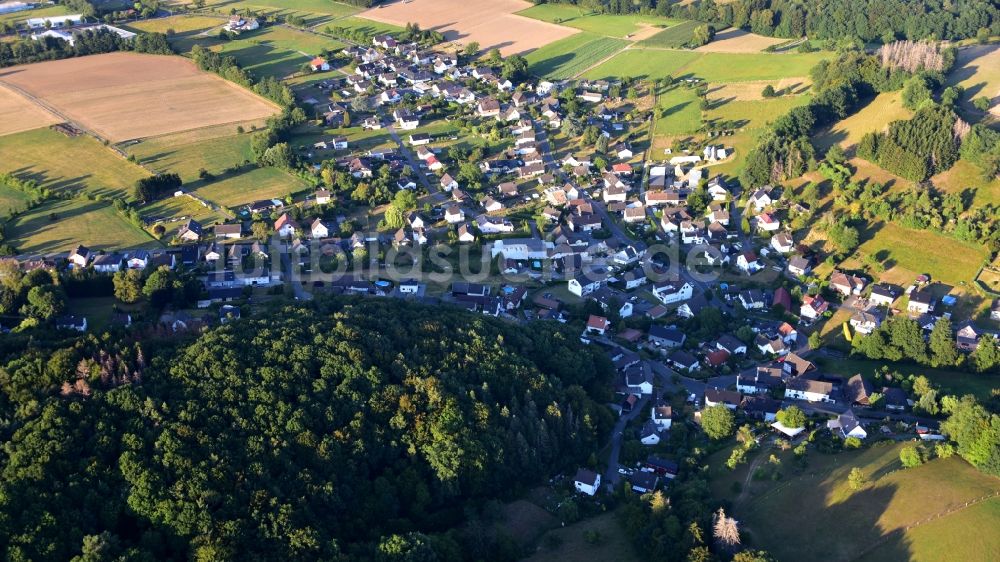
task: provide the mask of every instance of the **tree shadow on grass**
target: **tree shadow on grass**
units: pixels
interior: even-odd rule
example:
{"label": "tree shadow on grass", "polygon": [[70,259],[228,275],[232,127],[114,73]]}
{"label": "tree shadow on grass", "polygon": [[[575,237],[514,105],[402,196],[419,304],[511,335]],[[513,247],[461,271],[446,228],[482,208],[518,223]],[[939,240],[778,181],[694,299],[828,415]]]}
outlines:
{"label": "tree shadow on grass", "polygon": [[[876,486],[855,492],[841,502],[824,506],[822,499],[826,491],[826,485],[818,480],[816,494],[803,497],[772,496],[763,508],[780,510],[784,516],[763,521],[761,513],[749,514],[745,530],[749,540],[746,545],[769,550],[779,560],[801,560],[843,562],[855,560],[864,557],[877,549],[879,561],[903,561],[912,559],[910,542],[902,529],[884,529],[880,521],[896,493],[896,485]],[[778,505],[781,500],[788,500],[786,505]],[[735,517],[740,518],[742,513],[737,512]]]}

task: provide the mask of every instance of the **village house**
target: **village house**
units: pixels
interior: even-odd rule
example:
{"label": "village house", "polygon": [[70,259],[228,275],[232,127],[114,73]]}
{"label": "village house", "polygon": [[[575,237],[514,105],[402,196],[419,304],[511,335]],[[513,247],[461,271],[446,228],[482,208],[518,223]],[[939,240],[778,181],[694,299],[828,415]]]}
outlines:
{"label": "village house", "polygon": [[489,213],[497,212],[504,209],[503,204],[489,196],[486,196],[481,202],[481,204],[485,210]]}
{"label": "village house", "polygon": [[671,326],[665,326],[658,324],[654,324],[649,327],[647,334],[648,340],[655,345],[670,349],[679,347],[683,345],[686,339],[686,335],[678,328]]}
{"label": "village house", "polygon": [[630,224],[639,222],[643,222],[646,218],[646,209],[640,204],[636,206],[624,209],[623,214],[623,221]]}
{"label": "village house", "polygon": [[580,468],[577,472],[574,478],[574,487],[577,492],[585,494],[589,496],[594,496],[600,487],[601,478],[599,474],[588,469]]}
{"label": "village house", "polygon": [[274,224],[274,230],[279,236],[285,238],[293,236],[299,228],[299,226],[296,221],[289,216],[288,213],[283,213]]}
{"label": "village house", "polygon": [[744,396],[741,402],[740,407],[744,414],[750,417],[762,420],[769,423],[776,421],[777,412],[781,409],[781,402],[764,396]]}
{"label": "village house", "polygon": [[123,260],[123,256],[115,251],[111,253],[99,255],[94,258],[92,265],[95,271],[106,273],[113,273],[119,271]]}
{"label": "village house", "polygon": [[468,224],[462,223],[464,224],[459,225],[456,231],[457,235],[458,242],[463,243],[470,243],[475,241],[475,235]]}
{"label": "village house", "polygon": [[202,225],[193,219],[189,219],[186,224],[179,229],[177,236],[177,238],[183,241],[199,241],[203,235]]}
{"label": "village house", "polygon": [[843,438],[853,437],[859,439],[863,439],[867,438],[867,432],[862,426],[851,408],[841,414],[834,420],[830,420],[827,424],[828,428],[837,432]]}
{"label": "village house", "polygon": [[656,424],[651,420],[647,420],[643,425],[639,433],[640,441],[643,445],[650,446],[654,446],[659,444],[661,439],[659,434],[660,430]]}
{"label": "village house", "polygon": [[770,197],[769,190],[762,188],[755,191],[750,197],[748,201],[749,204],[753,205],[756,211],[760,212],[770,206],[773,202],[772,198]]}
{"label": "village house", "polygon": [[898,296],[898,291],[892,285],[884,284],[878,284],[873,286],[868,298],[869,302],[876,306],[891,307]]}
{"label": "village house", "polygon": [[222,224],[214,226],[214,232],[217,239],[239,239],[242,235],[242,223],[235,223],[233,224]]}
{"label": "village house", "polygon": [[800,309],[800,316],[810,319],[816,319],[822,316],[829,308],[829,303],[822,298],[822,296],[816,296],[804,295],[802,298],[802,303]]}
{"label": "village house", "polygon": [[457,205],[451,205],[446,209],[444,217],[447,223],[452,224],[460,223],[465,221],[465,214],[462,208]]}
{"label": "village house", "polygon": [[508,238],[500,240],[495,240],[491,249],[491,257],[495,258],[500,255],[503,255],[505,259],[520,260],[538,260],[547,259],[550,255],[554,246],[553,242],[543,240],[535,238]]}
{"label": "village house", "polygon": [[320,218],[316,218],[310,226],[311,235],[313,239],[320,239],[329,237],[329,229]]}
{"label": "village house", "polygon": [[510,221],[504,218],[496,217],[492,217],[485,215],[476,216],[476,225],[480,232],[487,234],[508,233],[513,232],[514,226]]}
{"label": "village house", "polygon": [[875,331],[881,324],[882,320],[881,315],[876,309],[868,311],[855,311],[852,315],[849,322],[852,328],[859,334],[868,335]]}
{"label": "village house", "polygon": [[764,232],[772,232],[777,231],[780,227],[780,221],[768,213],[762,213],[756,217],[756,225],[758,230]]}
{"label": "village house", "polygon": [[142,270],[146,268],[150,259],[150,255],[148,251],[144,250],[137,250],[128,257],[126,261],[127,267],[130,269],[135,269]]}
{"label": "village house", "polygon": [[870,399],[874,391],[870,383],[864,378],[860,374],[856,374],[849,379],[844,392],[846,398],[851,404],[865,407],[870,406]]}
{"label": "village house", "polygon": [[759,310],[765,308],[765,302],[764,295],[759,289],[748,289],[740,291],[737,298],[744,309],[751,310]]}
{"label": "village house", "polygon": [[567,287],[569,292],[581,298],[587,296],[596,291],[605,284],[605,280],[604,276],[592,273],[583,272],[568,281]]}
{"label": "village house", "polygon": [[913,291],[910,295],[907,307],[908,311],[913,314],[926,314],[934,310],[935,300],[931,292],[926,289]]}
{"label": "village house", "polygon": [[790,353],[782,360],[781,365],[784,373],[789,376],[798,377],[805,375],[816,370],[816,365],[794,353]]}
{"label": "village house", "polygon": [[737,338],[730,334],[722,334],[715,343],[716,349],[725,350],[732,355],[740,355],[748,353],[746,344]]}
{"label": "village house", "polygon": [[707,408],[718,405],[722,405],[731,410],[736,410],[741,401],[741,394],[737,391],[732,391],[714,388],[706,388],[704,392],[704,407]]}
{"label": "village house", "polygon": [[751,373],[740,373],[737,377],[737,381],[736,386],[738,391],[747,394],[767,394],[780,388],[784,383],[781,368],[770,365],[763,365],[758,367]]}
{"label": "village house", "polygon": [[592,334],[605,335],[606,330],[610,327],[610,323],[606,317],[594,315],[590,315],[587,322],[585,332],[588,334]]}
{"label": "village house", "polygon": [[650,370],[641,363],[627,367],[621,380],[623,388],[627,392],[641,396],[645,395],[649,395],[653,393],[653,376]]}
{"label": "village house", "polygon": [[677,370],[691,373],[697,370],[700,364],[697,358],[683,350],[674,350],[668,357],[667,362]]}
{"label": "village house", "polygon": [[690,283],[678,281],[667,281],[655,284],[652,290],[652,295],[664,304],[672,304],[686,300],[691,298],[693,293],[693,287]]}
{"label": "village house", "polygon": [[326,71],[330,70],[330,66],[328,61],[322,57],[315,57],[310,61],[309,66],[313,72],[322,71]]}
{"label": "village house", "polygon": [[91,249],[81,245],[79,245],[72,250],[67,258],[67,260],[73,268],[86,268],[92,255]]}
{"label": "village house", "polygon": [[778,233],[771,237],[770,244],[773,249],[778,252],[784,254],[790,253],[794,248],[794,243],[792,237],[787,233]]}
{"label": "village house", "polygon": [[788,272],[792,275],[799,277],[805,276],[811,272],[811,265],[809,260],[802,256],[794,256],[789,259],[787,267]]}
{"label": "village house", "polygon": [[791,399],[804,400],[810,402],[816,402],[833,403],[834,401],[830,396],[833,390],[832,383],[800,377],[795,377],[786,382],[785,398]]}
{"label": "village house", "polygon": [[838,271],[831,273],[830,282],[830,287],[845,296],[860,295],[867,283],[863,278],[853,275],[849,275]]}
{"label": "village house", "polygon": [[740,270],[749,275],[751,275],[764,268],[763,266],[759,261],[755,252],[751,251],[747,251],[741,253],[737,258],[736,265]]}
{"label": "village house", "polygon": [[[975,351],[979,345],[981,333],[971,322],[967,322],[958,327],[956,334],[956,345],[961,351],[971,352]],[[96,259],[95,261],[95,269],[96,267]]]}
{"label": "village house", "polygon": [[501,109],[500,104],[495,98],[486,98],[479,101],[477,105],[477,114],[481,117],[495,117],[499,116]]}

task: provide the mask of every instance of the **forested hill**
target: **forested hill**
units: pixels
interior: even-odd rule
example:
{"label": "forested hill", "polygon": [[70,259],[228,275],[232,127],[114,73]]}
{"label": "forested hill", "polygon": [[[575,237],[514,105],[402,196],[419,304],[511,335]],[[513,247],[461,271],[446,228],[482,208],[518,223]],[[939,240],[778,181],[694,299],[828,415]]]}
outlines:
{"label": "forested hill", "polygon": [[[0,374],[5,440],[0,481],[0,543],[8,560],[66,560],[84,552],[83,560],[141,559],[254,560],[467,560],[489,552],[491,539],[467,530],[466,520],[487,498],[505,498],[588,459],[613,421],[600,404],[613,370],[607,360],[557,323],[510,324],[463,312],[380,300],[334,300],[276,310],[261,319],[246,319],[211,330],[181,349],[146,344],[94,340],[68,349],[32,354],[39,362],[12,361]],[[22,390],[30,363],[49,371],[54,360],[65,374],[61,392],[33,393]]]}

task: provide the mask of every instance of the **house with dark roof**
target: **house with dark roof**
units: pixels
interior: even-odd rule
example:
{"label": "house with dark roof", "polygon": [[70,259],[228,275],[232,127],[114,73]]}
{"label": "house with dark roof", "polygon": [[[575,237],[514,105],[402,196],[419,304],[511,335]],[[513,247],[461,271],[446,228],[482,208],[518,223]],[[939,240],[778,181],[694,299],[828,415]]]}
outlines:
{"label": "house with dark roof", "polygon": [[776,420],[776,414],[781,408],[781,402],[765,396],[744,396],[739,407],[746,415],[754,418],[761,419],[766,422],[772,422]]}
{"label": "house with dark roof", "polygon": [[675,327],[670,327],[654,324],[649,327],[648,334],[649,341],[655,345],[671,348],[679,347],[684,344],[686,337],[682,331]]}
{"label": "house with dark roof", "polygon": [[601,478],[599,474],[588,469],[580,468],[574,477],[574,487],[577,492],[592,496],[596,494],[600,486]]}
{"label": "house with dark roof", "polygon": [[887,410],[900,411],[905,411],[908,406],[908,399],[905,391],[897,387],[883,387],[881,392],[883,396],[882,402]]}
{"label": "house with dark roof", "polygon": [[757,367],[751,372],[743,372],[738,375],[736,385],[738,391],[748,394],[765,394],[778,389],[784,384],[784,380],[783,373],[780,367],[773,365],[762,365]]}
{"label": "house with dark roof", "polygon": [[685,371],[689,373],[696,371],[698,369],[699,363],[698,359],[691,354],[683,350],[675,350],[668,357],[667,362],[676,369],[680,371]]}
{"label": "house with dark roof", "polygon": [[742,397],[740,392],[713,388],[706,388],[704,392],[704,405],[706,408],[722,404],[728,409],[735,410],[740,404]]}
{"label": "house with dark roof", "polygon": [[655,472],[639,471],[635,471],[627,477],[632,490],[633,491],[640,494],[650,493],[656,490],[659,480],[659,476]]}

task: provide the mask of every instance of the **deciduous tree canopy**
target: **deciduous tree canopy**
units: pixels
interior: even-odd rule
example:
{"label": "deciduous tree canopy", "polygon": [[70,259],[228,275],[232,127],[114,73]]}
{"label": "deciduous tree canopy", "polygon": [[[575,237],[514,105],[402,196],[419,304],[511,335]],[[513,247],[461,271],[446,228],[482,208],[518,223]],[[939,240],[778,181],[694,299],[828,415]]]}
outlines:
{"label": "deciduous tree canopy", "polygon": [[[355,560],[392,559],[397,552],[421,553],[422,559],[460,560],[470,538],[461,530],[466,508],[485,498],[502,498],[586,461],[613,421],[601,405],[612,367],[598,351],[580,346],[577,337],[556,324],[511,325],[461,312],[392,302],[339,300],[313,303],[310,309],[289,307],[208,331],[186,346],[157,348],[145,359],[135,343],[118,353],[95,340],[62,352],[66,359],[52,364],[45,352],[24,353],[0,372],[0,405],[5,446],[0,461],[0,544],[9,559],[68,559],[84,550],[154,559]],[[47,360],[57,372],[45,371]]]}

